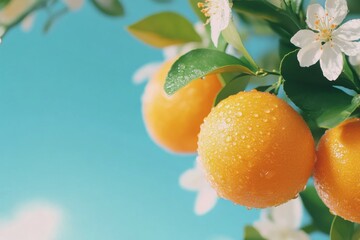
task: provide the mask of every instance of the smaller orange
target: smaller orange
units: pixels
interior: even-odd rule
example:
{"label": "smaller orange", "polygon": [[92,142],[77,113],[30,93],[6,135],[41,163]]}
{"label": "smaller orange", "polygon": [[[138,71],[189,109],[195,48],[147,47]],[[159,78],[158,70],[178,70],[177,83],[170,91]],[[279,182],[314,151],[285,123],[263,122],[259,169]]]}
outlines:
{"label": "smaller orange", "polygon": [[315,186],[320,197],[333,213],[340,216],[345,219],[354,222],[360,223],[360,118],[354,118],[345,121],[339,125],[327,131],[320,141],[318,146],[317,155],[317,159],[314,172]]}
{"label": "smaller orange", "polygon": [[170,96],[165,93],[164,88],[166,77],[174,61],[167,61],[148,83],[142,98],[142,107],[143,117],[148,133],[158,145],[169,151],[177,153],[194,153],[197,149],[197,142],[201,124],[210,111],[213,105],[215,99],[222,86],[217,76],[213,75],[206,76],[204,79],[196,79],[178,91],[174,94]]}

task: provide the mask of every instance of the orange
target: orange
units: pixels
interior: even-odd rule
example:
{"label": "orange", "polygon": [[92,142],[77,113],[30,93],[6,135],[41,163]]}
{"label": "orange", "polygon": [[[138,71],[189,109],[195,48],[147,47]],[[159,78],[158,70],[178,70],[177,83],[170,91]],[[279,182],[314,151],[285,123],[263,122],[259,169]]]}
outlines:
{"label": "orange", "polygon": [[313,170],[315,159],[315,151],[314,140],[308,127],[300,115],[285,102],[272,94],[255,91],[241,92],[224,100],[214,108],[205,120],[201,128],[198,145],[198,151],[208,179],[213,187],[221,197],[228,199],[237,204],[249,207],[262,208],[278,205],[298,196],[298,193],[304,189],[305,185]]}
{"label": "orange", "polygon": [[319,142],[317,153],[317,161],[315,165],[314,177],[315,181],[315,186],[320,197],[333,213],[340,216],[345,219],[354,222],[360,223],[360,118],[347,120],[334,128],[328,130]]}
{"label": "orange", "polygon": [[164,86],[167,74],[174,62],[168,60],[147,84],[142,100],[142,105],[143,117],[148,133],[157,144],[169,151],[179,153],[191,153],[196,152],[197,146],[197,136],[200,130],[200,126],[204,119],[209,113],[212,107],[217,94],[222,87],[220,82],[216,75],[211,75],[207,76],[203,79],[198,79],[193,81],[171,96],[167,95],[164,90]]}

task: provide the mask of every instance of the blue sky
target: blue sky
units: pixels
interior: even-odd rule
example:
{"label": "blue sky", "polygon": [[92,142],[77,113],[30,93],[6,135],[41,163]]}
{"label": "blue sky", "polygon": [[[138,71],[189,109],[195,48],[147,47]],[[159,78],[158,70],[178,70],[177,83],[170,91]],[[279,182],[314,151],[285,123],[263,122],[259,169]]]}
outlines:
{"label": "blue sky", "polygon": [[63,213],[63,224],[58,239],[75,240],[83,239],[90,240],[137,240],[142,239],[153,240],[193,240],[212,240],[219,236],[227,236],[241,240],[243,226],[257,220],[260,213],[254,209],[250,211],[222,200],[213,211],[202,217],[195,216],[192,210],[195,194],[182,190],[178,183],[179,174],[192,167],[195,156],[175,156],[161,150],[148,137],[142,122],[140,99],[144,86],[135,86],[131,81],[134,71],[147,62],[162,60],[162,52],[142,44],[125,32],[125,26],[149,14],[163,10],[176,10],[196,21],[185,1],[175,1],[171,4],[156,4],[149,0],[134,1],[128,0],[123,2],[126,8],[126,16],[120,19],[108,18],[100,14],[88,3],[78,12],[69,14],[58,22],[48,34],[43,34],[41,30],[45,19],[45,13],[39,13],[34,29],[28,34],[18,29],[11,31],[0,47],[0,65],[1,70],[0,95],[0,219],[11,218],[18,207],[33,201],[43,201],[56,205]]}

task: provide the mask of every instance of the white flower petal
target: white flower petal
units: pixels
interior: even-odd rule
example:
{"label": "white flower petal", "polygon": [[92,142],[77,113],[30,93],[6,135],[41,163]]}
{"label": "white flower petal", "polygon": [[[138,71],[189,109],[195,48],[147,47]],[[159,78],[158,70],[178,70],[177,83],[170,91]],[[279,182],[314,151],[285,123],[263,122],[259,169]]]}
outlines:
{"label": "white flower petal", "polygon": [[84,0],[64,0],[65,4],[67,5],[70,10],[74,11],[78,10],[83,6],[84,2]]}
{"label": "white flower petal", "polygon": [[360,64],[360,54],[359,54],[355,56],[350,56],[349,59],[350,64],[352,64],[354,66],[359,66]]}
{"label": "white flower petal", "polygon": [[347,55],[350,56],[355,56],[359,54],[360,54],[360,42],[354,42],[346,41],[336,38],[334,38],[333,41],[341,50],[343,52]]}
{"label": "white flower petal", "polygon": [[323,46],[323,53],[320,59],[320,64],[323,74],[328,80],[332,81],[337,79],[341,73],[343,68],[343,57],[341,52],[338,46],[335,45],[331,46],[331,42],[330,44],[329,42],[324,45]]}
{"label": "white flower petal", "polygon": [[329,15],[329,16],[333,18],[333,19],[331,22],[332,24],[339,25],[345,18],[348,13],[348,9],[346,0],[327,0],[325,4],[325,8]]}
{"label": "white flower petal", "polygon": [[197,215],[203,215],[207,213],[212,209],[215,207],[218,197],[216,191],[211,188],[206,188],[199,191],[199,192],[196,199],[194,210]]}
{"label": "white flower petal", "polygon": [[133,78],[133,83],[138,84],[139,84],[145,81],[153,76],[160,67],[163,64],[161,63],[148,63],[150,64],[146,64],[140,68],[134,73]]}
{"label": "white flower petal", "polygon": [[268,214],[268,210],[263,210],[261,211],[260,220],[255,222],[254,221],[254,226],[258,231],[261,235],[263,237],[268,238],[272,236],[277,232],[281,231],[277,225],[272,221],[269,219]]}
{"label": "white flower petal", "polygon": [[319,19],[317,18],[321,18],[325,16],[325,11],[323,7],[319,4],[312,4],[308,6],[306,18],[307,25],[312,29],[315,30],[317,30],[315,26],[316,25],[315,22]]}
{"label": "white flower petal", "polygon": [[218,40],[221,32],[222,31],[227,28],[231,20],[232,15],[231,12],[231,5],[228,0],[209,0],[208,6],[209,10],[208,13],[210,16],[211,38],[216,48],[218,44]]}
{"label": "white flower petal", "polygon": [[36,15],[37,14],[33,13],[25,17],[25,19],[21,22],[21,26],[22,30],[26,32],[30,31],[34,23]]}
{"label": "white flower petal", "polygon": [[216,18],[212,17],[210,20],[211,30],[211,38],[214,45],[216,47],[218,46],[218,42],[220,34],[223,29],[221,27],[219,23],[219,20],[221,23],[221,18],[220,20]]}
{"label": "white flower petal", "polygon": [[343,24],[337,29],[333,31],[333,36],[344,40],[353,41],[360,39],[360,19],[354,19],[356,20],[351,20]]}
{"label": "white flower petal", "polygon": [[322,54],[321,45],[321,43],[319,42],[315,42],[303,48],[298,52],[297,57],[301,67],[308,67],[315,64],[320,58]]}
{"label": "white flower petal", "polygon": [[298,47],[302,48],[307,46],[315,41],[316,39],[317,34],[310,30],[300,30],[290,39],[291,43]]}
{"label": "white flower petal", "polygon": [[196,169],[190,169],[186,171],[180,176],[179,182],[181,187],[187,190],[193,191],[197,191],[201,189],[203,185],[203,176],[201,172],[200,172]]}
{"label": "white flower petal", "polygon": [[301,225],[302,213],[302,203],[299,197],[277,207],[271,208],[271,215],[276,225],[289,229],[296,229]]}

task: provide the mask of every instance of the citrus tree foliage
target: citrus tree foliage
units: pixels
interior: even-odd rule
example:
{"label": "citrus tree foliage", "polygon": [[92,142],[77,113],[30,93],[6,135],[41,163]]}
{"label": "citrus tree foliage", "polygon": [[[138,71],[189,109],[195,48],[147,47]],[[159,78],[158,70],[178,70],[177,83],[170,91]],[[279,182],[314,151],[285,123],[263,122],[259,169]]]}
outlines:
{"label": "citrus tree foliage", "polygon": [[[192,22],[177,12],[165,11],[152,14],[128,26],[129,33],[142,42],[153,47],[166,50],[175,49],[178,56],[167,75],[164,90],[167,94],[172,95],[195,80],[201,78],[206,82],[206,75],[217,74],[222,83],[222,89],[215,100],[215,105],[230,96],[244,90],[254,89],[275,94],[289,103],[300,113],[311,130],[315,140],[319,140],[327,129],[333,128],[345,120],[360,115],[360,80],[359,76],[360,54],[360,20],[352,20],[360,14],[360,4],[358,0],[338,1],[347,4],[348,9],[341,5],[330,5],[337,3],[331,0],[324,7],[319,5],[308,5],[304,0],[188,0],[189,6],[205,28],[204,33],[199,33]],[[309,233],[319,231],[327,234],[334,240],[359,239],[360,233],[358,225],[331,214],[319,197],[311,182],[306,190],[300,193],[304,207],[311,217],[311,223],[302,227],[302,231]],[[45,32],[62,16],[75,8],[71,0],[0,0],[0,32],[2,36],[14,27],[22,23],[35,12],[47,9],[50,14],[44,25]],[[246,46],[246,39],[254,35],[275,38],[279,46],[263,51],[260,57],[254,58]],[[120,0],[89,0],[90,4],[101,13],[110,17],[122,17],[127,11]],[[248,225],[244,230],[244,239],[264,239],[257,229]],[[311,14],[314,10],[334,16],[323,18]],[[172,0],[152,0],[164,4]]]}

